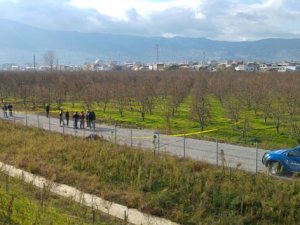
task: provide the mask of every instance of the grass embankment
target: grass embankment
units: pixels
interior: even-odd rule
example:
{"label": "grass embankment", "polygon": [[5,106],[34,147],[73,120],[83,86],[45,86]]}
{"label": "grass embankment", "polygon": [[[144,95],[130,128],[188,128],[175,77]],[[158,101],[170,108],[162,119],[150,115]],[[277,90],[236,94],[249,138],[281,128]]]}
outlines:
{"label": "grass embankment", "polygon": [[11,178],[0,172],[0,224],[15,224],[26,225],[39,224],[44,225],[51,224],[56,225],[79,224],[77,225],[91,224],[106,225],[121,224],[121,223],[103,216],[100,213],[79,205],[71,200],[64,198],[58,198],[57,196],[53,195],[46,189],[37,189],[31,185],[23,183],[21,180]]}
{"label": "grass embankment", "polygon": [[234,169],[224,168],[217,169],[204,163],[190,160],[183,160],[164,155],[157,156],[152,153],[115,145],[104,141],[92,141],[50,133],[36,129],[27,129],[23,127],[16,127],[11,124],[0,121],[0,160],[48,178],[54,181],[74,186],[83,191],[95,194],[110,200],[136,208],[151,214],[168,218],[179,223],[188,225],[209,224],[297,224],[300,219],[300,185],[298,180],[288,182],[279,180],[260,174],[256,176]]}

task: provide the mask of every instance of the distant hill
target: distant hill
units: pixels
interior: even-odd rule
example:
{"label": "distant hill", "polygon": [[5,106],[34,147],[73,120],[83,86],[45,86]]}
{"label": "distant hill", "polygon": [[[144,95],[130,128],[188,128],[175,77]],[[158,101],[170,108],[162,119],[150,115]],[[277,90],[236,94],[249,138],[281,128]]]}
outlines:
{"label": "distant hill", "polygon": [[76,64],[97,59],[121,61],[133,61],[152,62],[156,60],[156,45],[159,45],[159,61],[200,61],[204,59],[209,60],[265,60],[263,61],[300,60],[300,39],[267,39],[249,42],[234,42],[216,41],[203,38],[196,38],[176,37],[168,39],[161,37],[142,37],[138,36],[84,33],[69,31],[53,31],[45,29],[36,28],[7,20],[0,19],[0,64],[13,62],[20,63],[32,62],[33,55],[35,55],[38,62],[43,63],[43,55],[47,50],[54,50],[60,63]]}

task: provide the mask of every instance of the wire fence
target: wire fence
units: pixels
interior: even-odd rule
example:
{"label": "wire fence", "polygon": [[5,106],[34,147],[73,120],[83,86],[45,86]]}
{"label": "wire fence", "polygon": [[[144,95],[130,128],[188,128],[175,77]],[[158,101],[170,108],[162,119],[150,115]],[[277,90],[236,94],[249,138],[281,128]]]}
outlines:
{"label": "wire fence", "polygon": [[266,150],[259,149],[258,142],[251,148],[223,143],[219,143],[217,139],[213,142],[187,138],[188,134],[176,135],[172,136],[163,134],[157,131],[142,129],[126,128],[115,125],[113,126],[96,123],[95,127],[87,127],[85,123],[85,129],[75,129],[73,120],[69,122],[69,126],[66,125],[66,121],[62,124],[60,124],[60,119],[49,116],[47,117],[43,115],[24,112],[13,112],[12,116],[5,117],[3,114],[1,118],[9,121],[27,126],[34,127],[54,132],[58,132],[67,135],[73,135],[79,137],[90,137],[92,138],[98,136],[113,143],[126,145],[132,147],[136,147],[151,150],[158,155],[163,152],[166,152],[179,157],[186,158],[191,158],[197,160],[205,161],[216,166],[227,166],[233,168],[237,168],[254,173],[265,172],[265,167],[261,164],[261,159]]}

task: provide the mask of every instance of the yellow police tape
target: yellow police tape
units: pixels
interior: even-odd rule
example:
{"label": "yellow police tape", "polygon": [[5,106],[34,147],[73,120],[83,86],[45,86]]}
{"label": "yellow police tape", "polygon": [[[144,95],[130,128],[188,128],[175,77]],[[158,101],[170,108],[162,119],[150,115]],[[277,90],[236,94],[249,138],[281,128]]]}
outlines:
{"label": "yellow police tape", "polygon": [[[213,132],[219,130],[220,128],[216,129],[214,129],[203,131],[194,132],[182,134],[167,135],[167,136],[174,137],[190,136],[191,135],[200,134]],[[137,136],[131,138],[133,139],[147,139],[154,138],[155,133],[154,135],[150,136]],[[26,110],[25,112],[23,111],[17,111],[20,113],[26,113]],[[241,123],[241,121],[240,121],[236,123],[235,124],[235,125]],[[45,112],[43,111],[37,111],[40,112]],[[52,110],[51,112],[53,112]]]}
{"label": "yellow police tape", "polygon": [[[210,129],[212,130],[201,131],[189,133],[181,134],[168,135],[166,136],[175,137],[188,136],[192,135],[197,134],[207,133],[219,130],[220,129]],[[153,135],[151,136],[143,136],[131,137],[134,139],[145,139],[152,138],[155,136]]]}
{"label": "yellow police tape", "polygon": [[169,136],[177,137],[184,136],[188,136],[192,135],[197,134],[207,133],[219,130],[220,129],[212,129],[210,130],[203,131],[188,133],[184,134],[180,134],[170,135]]}
{"label": "yellow police tape", "polygon": [[[219,128],[215,128],[217,129],[214,129],[203,131],[194,132],[182,134],[166,135],[168,136],[175,137],[188,136],[198,134],[208,133],[216,131],[221,129]],[[144,139],[153,138],[154,136],[154,135],[152,136],[147,136],[137,137],[139,136],[135,137],[131,137],[134,139]],[[233,124],[236,125],[242,122],[240,121]]]}

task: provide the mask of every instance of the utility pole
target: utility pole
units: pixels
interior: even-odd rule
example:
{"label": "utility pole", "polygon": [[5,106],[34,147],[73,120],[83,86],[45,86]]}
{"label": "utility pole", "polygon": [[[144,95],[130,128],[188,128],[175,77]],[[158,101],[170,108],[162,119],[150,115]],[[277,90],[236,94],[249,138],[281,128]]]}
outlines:
{"label": "utility pole", "polygon": [[159,46],[157,43],[156,48],[156,64],[159,63]]}
{"label": "utility pole", "polygon": [[33,62],[34,72],[36,69],[36,65],[35,54],[33,57]]}

